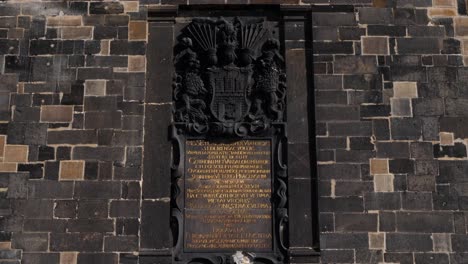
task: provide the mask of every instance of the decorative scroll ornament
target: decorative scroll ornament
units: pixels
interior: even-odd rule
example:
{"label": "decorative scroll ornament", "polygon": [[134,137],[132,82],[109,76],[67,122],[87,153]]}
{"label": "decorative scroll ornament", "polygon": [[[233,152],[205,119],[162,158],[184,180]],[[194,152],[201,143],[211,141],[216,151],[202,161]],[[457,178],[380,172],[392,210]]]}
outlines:
{"label": "decorative scroll ornament", "polygon": [[176,75],[174,79],[175,122],[187,124],[187,131],[197,134],[232,135],[240,137],[260,132],[270,127],[271,122],[284,122],[285,100],[285,86],[284,61],[280,53],[280,46],[279,42],[265,25],[265,21],[244,22],[237,18],[231,22],[224,18],[216,20],[206,19],[195,19],[185,28],[177,46],[175,59]]}

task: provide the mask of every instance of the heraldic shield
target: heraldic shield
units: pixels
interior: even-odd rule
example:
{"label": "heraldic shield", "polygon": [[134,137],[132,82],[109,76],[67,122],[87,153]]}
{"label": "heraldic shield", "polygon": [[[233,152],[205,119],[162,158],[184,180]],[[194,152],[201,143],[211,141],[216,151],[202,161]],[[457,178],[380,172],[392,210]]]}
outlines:
{"label": "heraldic shield", "polygon": [[251,67],[246,67],[227,66],[220,68],[212,68],[208,69],[208,73],[211,92],[212,97],[211,98],[210,108],[213,116],[221,122],[239,122],[249,113],[250,107],[249,95],[251,91],[253,71]]}

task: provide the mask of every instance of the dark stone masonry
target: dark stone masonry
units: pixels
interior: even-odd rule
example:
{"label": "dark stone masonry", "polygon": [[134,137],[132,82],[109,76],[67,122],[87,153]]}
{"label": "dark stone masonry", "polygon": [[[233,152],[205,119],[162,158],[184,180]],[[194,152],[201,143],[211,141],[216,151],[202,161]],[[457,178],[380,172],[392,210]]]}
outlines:
{"label": "dark stone masonry", "polygon": [[[285,28],[280,35],[281,51],[284,55],[287,79],[288,166],[289,254],[283,263],[320,263],[459,264],[468,263],[468,19],[465,0],[187,0],[69,1],[8,0],[0,2],[0,264],[172,264],[173,236],[171,218],[171,151],[169,126],[173,111],[174,41],[180,9],[192,16],[207,9],[246,10],[259,7],[258,16],[264,16],[271,10],[283,14],[278,23]],[[195,259],[192,263],[213,263]]]}

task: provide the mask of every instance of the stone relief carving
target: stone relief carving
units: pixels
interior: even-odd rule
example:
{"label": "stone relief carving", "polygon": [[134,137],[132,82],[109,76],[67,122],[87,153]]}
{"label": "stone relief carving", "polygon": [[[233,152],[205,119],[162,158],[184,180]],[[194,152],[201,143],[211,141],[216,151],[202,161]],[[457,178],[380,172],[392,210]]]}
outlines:
{"label": "stone relief carving", "polygon": [[195,19],[185,28],[177,46],[175,61],[176,75],[174,79],[174,99],[175,105],[174,114],[175,122],[186,123],[188,131],[198,134],[206,134],[223,135],[230,134],[238,136],[244,136],[265,130],[274,122],[284,122],[286,80],[284,70],[284,60],[280,53],[280,43],[263,20],[246,21],[236,18],[231,21],[224,18],[216,19]]}

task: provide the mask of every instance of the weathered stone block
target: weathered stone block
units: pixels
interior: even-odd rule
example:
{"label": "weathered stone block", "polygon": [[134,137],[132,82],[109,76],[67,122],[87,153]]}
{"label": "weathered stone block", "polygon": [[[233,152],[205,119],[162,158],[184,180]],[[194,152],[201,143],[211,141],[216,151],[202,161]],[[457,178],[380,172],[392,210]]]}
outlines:
{"label": "weathered stone block", "polygon": [[84,161],[61,161],[60,164],[60,168],[59,179],[62,180],[83,180],[84,178]]}
{"label": "weathered stone block", "polygon": [[391,115],[394,117],[411,117],[413,113],[412,112],[412,103],[411,99],[407,98],[392,98],[390,99],[391,107]]}
{"label": "weathered stone block", "polygon": [[377,174],[379,175],[374,175],[374,191],[377,192],[393,192],[394,190],[394,175],[390,174]]}
{"label": "weathered stone block", "polygon": [[129,39],[132,40],[146,40],[147,38],[147,22],[145,21],[130,21],[128,25],[129,29]]}
{"label": "weathered stone block", "polygon": [[384,249],[385,247],[385,233],[369,233],[369,248],[372,249]]}
{"label": "weathered stone block", "polygon": [[335,219],[335,232],[368,232],[377,231],[378,219],[376,214],[345,213],[343,214],[336,214]]}
{"label": "weathered stone block", "polygon": [[14,162],[18,163],[23,162],[27,162],[28,160],[28,146],[22,145],[7,145],[5,146],[4,157],[4,162]]}
{"label": "weathered stone block", "polygon": [[53,17],[47,17],[47,20],[46,25],[50,27],[54,27],[71,26],[80,26],[82,22],[82,17],[80,16],[55,16]]}
{"label": "weathered stone block", "polygon": [[75,189],[74,197],[78,198],[101,199],[116,199],[120,198],[121,194],[121,186],[120,182],[102,182],[85,181],[81,182],[76,182]]}
{"label": "weathered stone block", "polygon": [[359,22],[363,24],[393,24],[394,18],[393,13],[391,8],[360,8],[359,11]]}
{"label": "weathered stone block", "polygon": [[361,38],[362,44],[362,54],[367,55],[388,55],[389,53],[389,44],[388,37],[363,37]]}
{"label": "weathered stone block", "polygon": [[109,252],[133,252],[138,250],[138,237],[136,236],[106,236],[104,239],[104,251]]}
{"label": "weathered stone block", "polygon": [[50,251],[78,251],[87,252],[91,251],[94,252],[102,250],[103,242],[103,235],[98,233],[51,233],[50,238]]}
{"label": "weathered stone block", "polygon": [[41,121],[43,122],[47,122],[58,123],[65,122],[67,123],[72,121],[73,117],[73,107],[71,106],[62,106],[56,105],[54,106],[51,105],[47,106],[42,106],[41,109]]}
{"label": "weathered stone block", "polygon": [[432,243],[431,234],[415,234],[393,233],[386,233],[386,247],[387,251],[394,252],[402,252],[423,251],[432,251]]}

